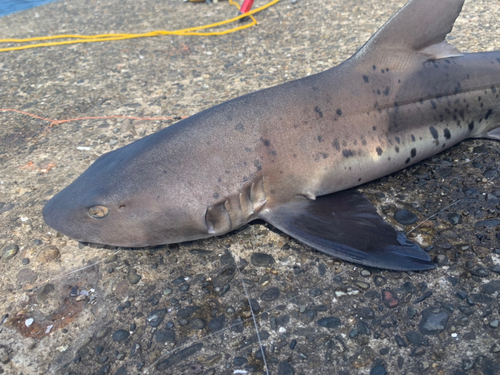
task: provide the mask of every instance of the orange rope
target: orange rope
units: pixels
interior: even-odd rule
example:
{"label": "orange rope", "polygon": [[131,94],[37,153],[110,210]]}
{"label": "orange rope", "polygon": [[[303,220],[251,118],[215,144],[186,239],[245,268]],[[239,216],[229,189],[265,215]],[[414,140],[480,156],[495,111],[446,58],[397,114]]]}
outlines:
{"label": "orange rope", "polygon": [[110,116],[94,117],[86,117],[76,118],[61,120],[56,120],[45,118],[26,112],[20,110],[12,109],[0,109],[1,112],[14,112],[19,113],[35,118],[40,119],[44,121],[51,122],[50,127],[63,123],[68,122],[84,120],[104,119],[119,118],[138,120],[151,120],[156,121],[167,120],[184,119],[188,116],[180,117],[160,117],[156,118],[142,117],[127,116],[119,115]]}

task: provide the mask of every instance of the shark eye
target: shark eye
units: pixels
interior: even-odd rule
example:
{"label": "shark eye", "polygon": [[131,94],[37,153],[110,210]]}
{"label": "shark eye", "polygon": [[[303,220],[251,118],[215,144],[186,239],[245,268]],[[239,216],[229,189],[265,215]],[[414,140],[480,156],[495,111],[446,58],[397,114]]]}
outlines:
{"label": "shark eye", "polygon": [[107,207],[103,206],[93,206],[89,208],[88,212],[91,217],[96,219],[100,219],[106,217],[108,213],[108,211]]}

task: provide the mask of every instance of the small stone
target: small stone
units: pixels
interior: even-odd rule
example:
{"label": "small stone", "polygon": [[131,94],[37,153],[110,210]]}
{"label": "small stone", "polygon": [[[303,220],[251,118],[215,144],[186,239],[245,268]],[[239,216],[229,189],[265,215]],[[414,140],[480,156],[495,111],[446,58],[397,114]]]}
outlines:
{"label": "small stone", "polygon": [[233,361],[233,365],[237,367],[239,367],[244,365],[249,361],[244,357],[235,357]]}
{"label": "small stone", "polygon": [[419,370],[422,372],[426,371],[430,366],[428,362],[426,361],[421,361],[423,362],[419,362],[418,365]]}
{"label": "small stone", "polygon": [[46,246],[37,257],[37,261],[43,263],[47,263],[56,259],[60,256],[60,253],[58,248],[54,246],[50,245],[51,246]]}
{"label": "small stone", "polygon": [[129,357],[129,358],[133,358],[136,354],[139,354],[139,356],[141,352],[141,348],[140,344],[136,343],[134,343],[131,349],[131,351]]}
{"label": "small stone", "polygon": [[366,290],[370,288],[370,284],[362,281],[357,281],[356,280],[355,285],[362,289]]}
{"label": "small stone", "polygon": [[404,209],[399,209],[395,212],[394,217],[394,219],[399,223],[403,225],[409,225],[415,223],[418,219],[416,215],[409,211]]}
{"label": "small stone", "polygon": [[19,283],[23,285],[25,285],[31,283],[36,280],[37,276],[35,272],[28,268],[23,268],[17,273],[16,278]]}
{"label": "small stone", "polygon": [[191,329],[201,330],[201,329],[205,328],[206,324],[204,320],[199,318],[196,318],[189,321],[189,325]]}
{"label": "small stone", "polygon": [[141,277],[142,276],[138,275],[134,269],[130,268],[127,274],[127,279],[129,283],[133,285],[138,283],[140,281]]}
{"label": "small stone", "polygon": [[14,244],[10,244],[5,247],[4,248],[2,252],[2,256],[4,260],[8,260],[12,258],[18,253],[19,249],[18,245]]}
{"label": "small stone", "polygon": [[259,313],[261,309],[259,302],[255,299],[250,299],[250,306],[253,312],[255,313]]}
{"label": "small stone", "polygon": [[441,267],[446,266],[449,262],[449,260],[447,256],[443,254],[439,254],[435,257],[434,261],[437,265]]}
{"label": "small stone", "polygon": [[478,266],[471,270],[470,271],[471,274],[478,277],[487,277],[489,273],[484,267],[480,266]]}
{"label": "small stone", "polygon": [[225,320],[225,315],[221,315],[213,319],[209,322],[207,326],[208,330],[212,332],[216,332],[222,330],[224,326]]}
{"label": "small stone", "polygon": [[339,318],[333,317],[326,317],[318,320],[317,323],[319,326],[327,328],[336,328],[340,326],[341,325],[341,321]]}
{"label": "small stone", "polygon": [[321,295],[322,294],[322,290],[321,289],[317,287],[313,287],[309,292],[310,296],[314,298],[315,297],[317,297]]}
{"label": "small stone", "polygon": [[50,293],[52,293],[55,289],[53,285],[49,283],[45,283],[41,288],[37,290],[37,299],[39,302],[43,302],[47,297]]}
{"label": "small stone", "polygon": [[287,362],[289,361],[280,361],[278,365],[278,369],[277,374],[280,375],[293,375],[295,374],[293,369],[289,363]]}
{"label": "small stone", "polygon": [[370,375],[386,375],[387,373],[384,367],[380,365],[376,365],[378,366],[374,366],[370,372]]}
{"label": "small stone", "polygon": [[107,327],[104,328],[98,331],[95,335],[96,338],[99,339],[100,339],[108,335],[111,330],[111,328]]}
{"label": "small stone", "polygon": [[462,223],[462,217],[460,214],[456,213],[450,213],[448,214],[448,218],[449,222],[453,225],[456,225]]}
{"label": "small stone", "polygon": [[480,227],[493,228],[500,225],[500,219],[488,219],[490,220],[478,221],[475,225],[476,227]]}
{"label": "small stone", "polygon": [[436,335],[441,332],[445,330],[449,319],[449,315],[446,311],[430,307],[423,310],[422,314],[422,318],[419,324],[419,328],[420,332],[424,335]]}
{"label": "small stone", "polygon": [[491,321],[489,324],[490,327],[495,329],[498,328],[499,324],[499,320],[495,319],[496,320]]}
{"label": "small stone", "polygon": [[360,368],[365,367],[369,365],[373,362],[375,355],[372,349],[368,346],[363,346],[360,351],[355,354],[349,358],[349,361],[353,367],[358,368]]}
{"label": "small stone", "polygon": [[274,258],[270,255],[263,253],[253,253],[251,257],[251,264],[257,267],[269,267],[275,262]]}
{"label": "small stone", "polygon": [[274,287],[270,288],[261,294],[260,298],[264,301],[272,301],[278,299],[280,295],[280,291],[277,287]]}
{"label": "small stone", "polygon": [[397,307],[399,303],[399,299],[397,295],[394,291],[387,289],[383,289],[382,292],[382,301],[385,306],[389,308],[393,308]]}
{"label": "small stone", "polygon": [[28,258],[23,258],[22,261],[22,265],[28,265],[30,263],[30,259]]}
{"label": "small stone", "polygon": [[181,284],[185,282],[186,282],[185,277],[183,276],[179,276],[181,277],[178,277],[172,281],[172,284],[176,285]]}
{"label": "small stone", "polygon": [[156,370],[163,371],[180,362],[194,355],[203,348],[203,343],[197,343],[187,348],[183,349],[176,353],[163,360],[156,365]]}
{"label": "small stone", "polygon": [[417,332],[411,331],[410,331],[406,333],[406,337],[408,341],[412,344],[416,346],[429,346],[429,342],[427,338],[426,338],[421,334]]}
{"label": "small stone", "polygon": [[482,292],[486,294],[491,295],[495,293],[496,292],[500,292],[500,280],[495,280],[493,281],[492,281],[482,285],[481,288]]}
{"label": "small stone", "polygon": [[416,347],[412,349],[410,353],[410,357],[419,357],[425,354],[426,352],[426,350],[424,348],[420,347]]}
{"label": "small stone", "polygon": [[407,347],[408,345],[406,341],[400,335],[396,334],[395,337],[396,343],[397,343],[399,347]]}
{"label": "small stone", "polygon": [[171,329],[167,329],[163,330],[164,329],[160,329],[156,331],[156,342],[160,343],[171,342],[175,341],[175,331]]}
{"label": "small stone", "polygon": [[113,333],[112,337],[115,342],[120,342],[126,340],[130,335],[131,334],[127,331],[122,329],[119,329]]}
{"label": "small stone", "polygon": [[158,309],[160,310],[155,310],[150,313],[147,317],[146,319],[149,324],[153,327],[156,327],[160,325],[166,315],[167,311],[166,309]]}
{"label": "small stone", "polygon": [[375,317],[375,313],[373,309],[369,307],[361,307],[357,309],[357,314],[360,318],[367,319],[372,319]]}
{"label": "small stone", "polygon": [[187,284],[184,284],[179,287],[179,291],[182,293],[183,293],[187,292],[190,288],[190,285],[186,283]]}

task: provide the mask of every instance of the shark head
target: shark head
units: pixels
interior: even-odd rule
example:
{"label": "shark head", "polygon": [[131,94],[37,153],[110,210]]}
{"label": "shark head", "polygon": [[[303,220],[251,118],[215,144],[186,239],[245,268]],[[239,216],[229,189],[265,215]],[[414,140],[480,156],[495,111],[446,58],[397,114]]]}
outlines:
{"label": "shark head", "polygon": [[[192,240],[209,236],[204,218],[206,207],[198,203],[167,168],[149,163],[149,157],[146,150],[148,144],[140,140],[125,147],[102,155],[81,175],[72,183],[49,200],[43,209],[43,217],[46,223],[59,232],[79,241],[127,247],[139,247]],[[143,158],[135,158],[139,154],[143,154]]]}

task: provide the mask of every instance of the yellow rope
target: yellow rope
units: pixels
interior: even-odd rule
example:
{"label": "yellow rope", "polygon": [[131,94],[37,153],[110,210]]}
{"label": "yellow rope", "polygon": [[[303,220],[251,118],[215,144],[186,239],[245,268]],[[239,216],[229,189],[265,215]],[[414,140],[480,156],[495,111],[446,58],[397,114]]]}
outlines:
{"label": "yellow rope", "polygon": [[[132,34],[111,34],[89,35],[75,35],[71,34],[21,39],[0,39],[0,43],[23,43],[35,41],[61,39],[73,38],[78,40],[40,43],[16,47],[0,48],[0,52],[12,51],[49,46],[63,45],[81,43],[100,42],[158,36],[167,35],[180,35],[201,36],[224,35],[251,27],[257,24],[257,22],[253,15],[279,2],[281,0],[273,0],[266,4],[251,11],[233,18],[208,25],[183,29],[170,31],[164,30],[158,30],[146,33]],[[200,32],[200,30],[204,30],[221,26],[237,21],[245,17],[250,17],[252,21],[251,23],[232,28],[232,29],[222,31]],[[230,4],[235,6],[240,9],[239,5],[233,0],[229,0]]]}

